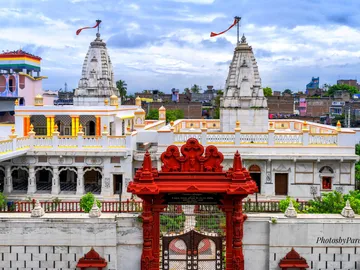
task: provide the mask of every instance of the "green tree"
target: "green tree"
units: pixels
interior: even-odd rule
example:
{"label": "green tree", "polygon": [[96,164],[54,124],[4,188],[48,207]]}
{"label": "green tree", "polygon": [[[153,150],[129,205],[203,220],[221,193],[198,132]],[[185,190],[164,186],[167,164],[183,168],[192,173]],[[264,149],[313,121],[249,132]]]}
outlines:
{"label": "green tree", "polygon": [[146,119],[151,120],[158,120],[159,118],[159,113],[158,109],[150,109],[146,117]]}
{"label": "green tree", "polygon": [[264,89],[263,87],[263,92],[265,97],[272,96],[273,92],[271,88],[269,87],[265,87]]}
{"label": "green tree", "polygon": [[186,87],[183,92],[183,94],[186,94],[188,91],[190,94],[190,89],[187,87]]}
{"label": "green tree", "polygon": [[219,119],[220,117],[220,100],[223,95],[224,94],[222,90],[218,90],[215,99],[214,103],[215,103],[214,115],[214,119]]}
{"label": "green tree", "polygon": [[282,95],[287,94],[288,94],[292,95],[292,91],[289,89],[285,89],[282,93]]}
{"label": "green tree", "polygon": [[167,110],[166,113],[166,122],[168,123],[172,121],[175,121],[179,119],[184,119],[184,112],[181,110],[177,109],[175,110]]}
{"label": "green tree", "polygon": [[0,192],[0,209],[2,209],[6,207],[7,199],[7,198],[4,194]]}
{"label": "green tree", "polygon": [[199,93],[201,89],[198,85],[194,84],[191,88],[191,92],[194,93]]}
{"label": "green tree", "polygon": [[360,92],[358,90],[355,86],[351,86],[346,84],[342,84],[340,85],[333,85],[328,88],[327,95],[330,96],[334,96],[334,93],[337,91],[346,91],[350,93],[352,95]]}
{"label": "green tree", "polygon": [[101,202],[95,198],[95,196],[90,192],[88,192],[88,193],[82,196],[80,200],[80,206],[82,210],[86,213],[90,212],[94,203],[94,200],[96,200],[96,203],[99,208],[101,207]]}
{"label": "green tree", "polygon": [[127,86],[126,82],[122,80],[118,80],[117,82],[116,80],[116,88],[118,89],[119,95],[120,96],[122,100],[126,97],[127,91]]}

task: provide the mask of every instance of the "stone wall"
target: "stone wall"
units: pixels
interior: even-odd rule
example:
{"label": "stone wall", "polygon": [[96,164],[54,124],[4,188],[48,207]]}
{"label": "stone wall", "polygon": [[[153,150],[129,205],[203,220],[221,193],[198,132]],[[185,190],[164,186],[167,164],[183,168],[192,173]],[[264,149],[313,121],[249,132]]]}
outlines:
{"label": "stone wall", "polygon": [[[140,270],[140,260],[142,245],[142,236],[141,223],[137,221],[137,215],[123,214],[104,214],[99,218],[89,218],[87,214],[46,214],[40,218],[30,218],[30,213],[17,214],[13,213],[0,213],[0,269],[37,269],[44,270],[57,269],[66,270],[75,269],[78,260],[93,247],[108,263],[107,270]],[[341,216],[332,214],[324,215],[300,215],[296,218],[287,218],[282,214],[249,214],[244,226],[244,233],[243,246],[245,262],[245,269],[268,270],[279,270],[279,261],[293,248],[309,263],[309,269],[358,269],[360,258],[360,218],[348,219]],[[272,219],[277,221],[271,223]]]}

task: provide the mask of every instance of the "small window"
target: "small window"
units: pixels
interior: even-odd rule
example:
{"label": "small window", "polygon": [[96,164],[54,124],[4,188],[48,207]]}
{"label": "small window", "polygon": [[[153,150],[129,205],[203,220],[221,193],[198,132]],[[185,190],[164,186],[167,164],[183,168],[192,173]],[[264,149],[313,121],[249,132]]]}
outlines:
{"label": "small window", "polygon": [[332,178],[330,177],[323,177],[322,180],[322,189],[325,190],[331,190],[332,186],[331,182]]}
{"label": "small window", "polygon": [[111,157],[111,163],[120,163],[120,157]]}
{"label": "small window", "polygon": [[84,157],[80,156],[76,156],[78,157],[75,157],[75,162],[78,163],[83,163],[84,161]]}

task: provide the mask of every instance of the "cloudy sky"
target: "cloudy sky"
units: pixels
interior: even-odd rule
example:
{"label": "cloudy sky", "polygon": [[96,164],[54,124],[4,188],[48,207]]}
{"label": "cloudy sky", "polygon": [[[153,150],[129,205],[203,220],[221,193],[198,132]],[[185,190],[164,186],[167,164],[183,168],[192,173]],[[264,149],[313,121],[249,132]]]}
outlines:
{"label": "cloudy sky", "polygon": [[360,9],[360,1],[355,0],[214,0],[36,0],[10,0],[0,8],[0,17],[2,24],[0,30],[0,50],[14,50],[20,48],[43,58],[42,65],[42,74],[49,77],[44,83],[44,89],[61,89],[66,81],[69,89],[75,88],[80,77],[82,64],[90,42],[95,38],[96,30],[85,30],[77,37],[74,32],[81,27],[94,25],[96,19],[102,19],[101,36],[107,42],[109,51],[115,70],[115,78],[124,80],[128,83],[129,93],[146,89],[159,89],[168,93],[172,87],[183,89],[197,83],[205,89],[208,84],[220,89],[224,86],[229,64],[236,41],[236,30],[232,29],[224,35],[214,38],[209,37],[210,31],[219,32],[227,28],[233,21],[233,17],[237,15],[242,17],[240,31],[246,35],[248,43],[253,47],[259,67],[263,87],[269,86],[276,90],[283,90],[289,88],[295,91],[302,90],[313,76],[320,76],[320,84],[328,83],[333,84],[340,78],[357,78],[360,65],[360,17],[357,13]]}

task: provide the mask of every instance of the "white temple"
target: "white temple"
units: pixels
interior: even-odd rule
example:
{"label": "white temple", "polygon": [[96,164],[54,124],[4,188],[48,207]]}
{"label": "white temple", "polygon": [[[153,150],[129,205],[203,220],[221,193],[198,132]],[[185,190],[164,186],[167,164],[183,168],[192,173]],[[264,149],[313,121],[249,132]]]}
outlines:
{"label": "white temple", "polygon": [[[96,38],[91,44],[85,58],[82,70],[82,75],[77,89],[75,89],[74,98],[74,105],[81,106],[91,106],[103,104],[105,99],[109,99],[113,95],[118,95],[118,91],[116,88],[112,64],[106,48],[106,43],[101,40],[98,32]],[[120,103],[120,98],[118,102]]]}
{"label": "white temple", "polygon": [[268,112],[267,101],[263,93],[261,86],[261,81],[256,60],[255,59],[251,46],[249,46],[244,35],[235,49],[233,59],[230,65],[223,98],[222,98],[220,107],[221,130],[225,132],[234,130],[236,121],[241,122],[241,129],[245,132],[263,132],[268,130]]}

